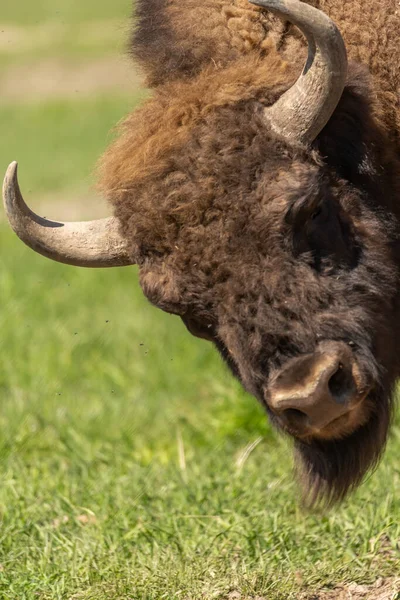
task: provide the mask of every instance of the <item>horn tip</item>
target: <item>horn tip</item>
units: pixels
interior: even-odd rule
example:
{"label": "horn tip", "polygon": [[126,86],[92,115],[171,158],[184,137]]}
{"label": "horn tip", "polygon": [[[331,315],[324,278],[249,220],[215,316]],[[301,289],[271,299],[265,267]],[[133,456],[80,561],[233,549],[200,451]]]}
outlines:
{"label": "horn tip", "polygon": [[17,180],[18,162],[14,161],[9,164],[9,165],[6,172],[4,180],[4,190],[11,183],[9,182],[14,182]]}
{"label": "horn tip", "polygon": [[18,164],[16,160],[13,160],[8,166],[7,173],[11,173],[13,174],[17,171],[18,167]]}
{"label": "horn tip", "polygon": [[13,161],[7,169],[4,180],[3,187],[3,201],[6,212],[9,220],[10,220],[10,216],[13,212],[14,206],[16,199],[20,196],[19,187],[17,173],[18,169],[18,165],[17,161]]}

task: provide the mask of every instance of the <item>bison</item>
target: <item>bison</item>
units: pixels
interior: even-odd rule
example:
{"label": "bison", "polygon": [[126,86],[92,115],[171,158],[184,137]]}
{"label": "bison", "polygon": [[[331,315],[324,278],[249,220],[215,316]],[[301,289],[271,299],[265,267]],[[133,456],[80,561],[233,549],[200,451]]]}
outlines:
{"label": "bison", "polygon": [[400,370],[400,11],[398,0],[309,0],[201,0],[139,0],[130,52],[142,66],[154,94],[120,126],[119,135],[100,162],[98,185],[113,206],[114,217],[86,223],[56,223],[40,218],[28,209],[18,188],[16,164],[11,165],[5,180],[4,195],[8,217],[18,236],[34,250],[54,260],[78,266],[99,267],[138,264],[143,292],[156,307],[179,316],[192,334],[213,342],[236,377],[265,407],[273,423],[294,439],[297,469],[307,502],[338,503],[377,463],[387,440],[393,409],[393,389]]}

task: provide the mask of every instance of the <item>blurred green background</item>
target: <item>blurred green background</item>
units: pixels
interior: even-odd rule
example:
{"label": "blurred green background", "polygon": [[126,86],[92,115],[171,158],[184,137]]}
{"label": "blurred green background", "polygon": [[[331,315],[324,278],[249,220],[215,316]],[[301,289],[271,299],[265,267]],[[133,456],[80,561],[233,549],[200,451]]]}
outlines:
{"label": "blurred green background", "polygon": [[[81,599],[240,598],[291,599],[301,593],[342,582],[372,583],[378,576],[398,575],[400,522],[400,427],[395,424],[384,460],[376,473],[341,507],[326,514],[307,514],[301,507],[292,475],[291,445],[271,430],[262,409],[229,375],[210,344],[191,338],[178,319],[153,309],[141,296],[135,268],[89,271],[55,264],[31,252],[10,232],[2,214],[0,221],[1,268],[0,273],[0,358],[0,597],[7,599]],[[97,160],[111,139],[113,126],[145,97],[138,73],[125,54],[131,11],[130,0],[42,0],[37,2],[21,1],[0,5],[0,170],[4,172],[10,160],[19,160],[21,186],[28,202],[38,212],[52,218],[92,218],[107,213],[107,208],[94,190],[93,171]]]}

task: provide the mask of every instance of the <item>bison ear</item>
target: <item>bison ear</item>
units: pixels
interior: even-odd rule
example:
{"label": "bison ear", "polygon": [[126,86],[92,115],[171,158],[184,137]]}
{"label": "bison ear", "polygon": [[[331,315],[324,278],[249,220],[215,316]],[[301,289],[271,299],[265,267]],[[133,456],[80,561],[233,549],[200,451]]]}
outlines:
{"label": "bison ear", "polygon": [[180,315],[185,312],[181,295],[178,288],[176,277],[172,269],[164,263],[156,264],[151,264],[141,265],[140,272],[140,284],[145,295],[152,304],[168,313]]}
{"label": "bison ear", "polygon": [[374,175],[375,171],[373,167],[373,148],[382,133],[373,117],[374,107],[371,77],[366,67],[353,62],[349,67],[349,73],[348,80],[340,101],[331,118],[325,127],[316,139],[314,145],[326,163],[336,171],[340,177],[356,184],[362,177]]}

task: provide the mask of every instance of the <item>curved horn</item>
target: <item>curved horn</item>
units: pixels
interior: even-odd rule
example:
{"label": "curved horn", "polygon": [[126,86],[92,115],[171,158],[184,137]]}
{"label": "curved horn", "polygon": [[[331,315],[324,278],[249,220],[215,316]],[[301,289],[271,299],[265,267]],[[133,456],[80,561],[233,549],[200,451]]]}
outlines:
{"label": "curved horn", "polygon": [[104,267],[125,266],[133,264],[127,253],[126,243],[119,233],[117,220],[113,217],[85,222],[74,222],[66,223],[49,221],[33,213],[26,204],[20,192],[17,175],[17,163],[13,162],[8,168],[3,185],[3,200],[8,219],[13,230],[23,242],[35,251],[53,260],[67,264],[84,267]]}
{"label": "curved horn", "polygon": [[296,83],[272,106],[265,109],[265,115],[275,131],[292,142],[307,145],[311,144],[330,119],[341,97],[345,85],[347,73],[347,55],[345,45],[339,30],[330,18],[321,11],[299,0],[249,0],[254,4],[268,9],[297,26],[308,39],[308,58],[303,71]]}

